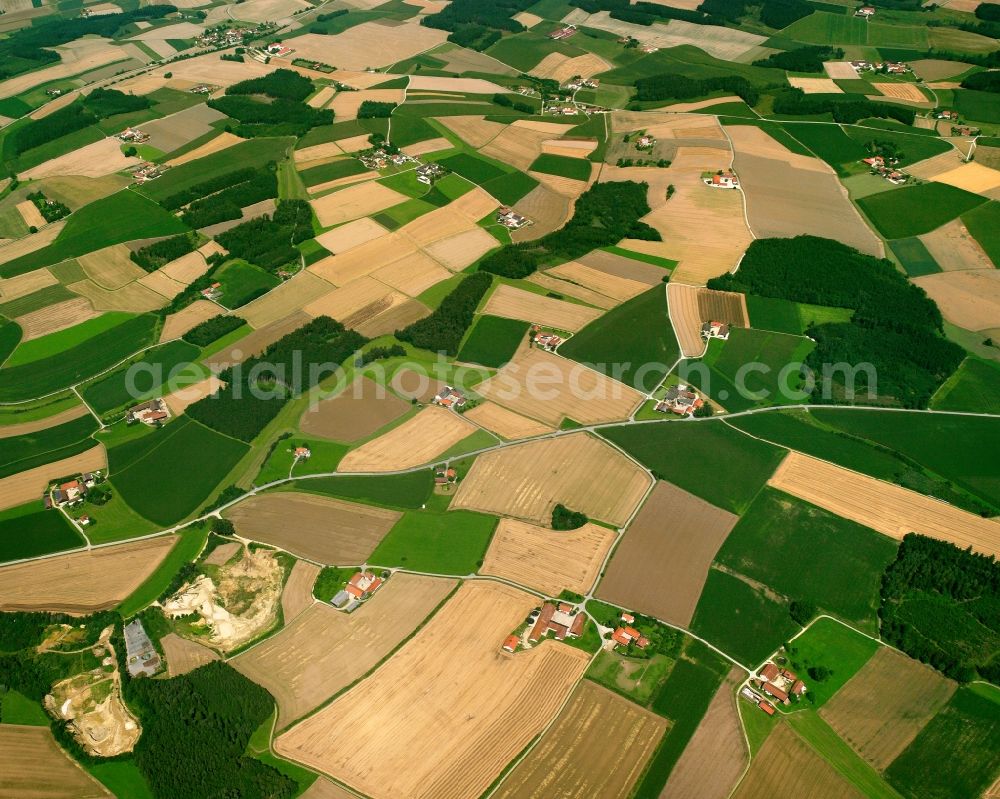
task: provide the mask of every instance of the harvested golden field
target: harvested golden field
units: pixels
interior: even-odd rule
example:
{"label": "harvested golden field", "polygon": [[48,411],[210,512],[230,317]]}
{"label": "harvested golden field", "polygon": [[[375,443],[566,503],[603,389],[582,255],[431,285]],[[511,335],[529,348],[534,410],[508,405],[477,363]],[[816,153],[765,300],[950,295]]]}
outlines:
{"label": "harvested golden field", "polygon": [[607,567],[596,594],[603,599],[685,627],[690,623],[714,557],[739,518],[669,483],[661,481],[657,483],[639,513],[629,526]]}
{"label": "harvested golden field", "polygon": [[501,518],[489,546],[479,573],[501,577],[551,596],[558,596],[564,589],[581,594],[587,594],[593,586],[606,556],[616,537],[613,530],[591,523],[570,531],[558,531],[513,519]]}
{"label": "harvested golden field", "polygon": [[588,182],[529,170],[528,174],[552,191],[575,201],[588,187]]}
{"label": "harvested golden field", "polygon": [[824,70],[829,78],[840,80],[852,80],[857,79],[858,73],[849,61],[830,61],[823,64]]}
{"label": "harvested golden field", "polygon": [[518,319],[551,327],[561,330],[578,331],[601,315],[601,310],[578,304],[551,298],[511,286],[502,283],[492,294],[483,309],[485,313],[508,318]]}
{"label": "harvested golden field", "polygon": [[335,255],[342,253],[378,238],[386,235],[388,231],[376,222],[366,217],[346,224],[322,234],[315,238],[321,245]]}
{"label": "harvested golden field", "polygon": [[344,472],[395,471],[430,463],[436,457],[475,432],[478,428],[457,414],[437,406],[428,406],[406,421],[383,435],[349,452],[340,462],[338,470]]}
{"label": "harvested golden field", "polygon": [[990,196],[990,192],[1000,187],[1000,170],[995,169],[977,162],[969,162],[935,175],[932,179],[936,182],[945,183],[970,192]]}
{"label": "harvested golden field", "polygon": [[50,244],[54,241],[65,225],[65,219],[47,226],[34,234],[0,244],[0,264],[7,263],[22,256],[36,251]]}
{"label": "harvested golden field", "polygon": [[[240,536],[273,545],[298,556],[329,565],[345,565],[365,562],[373,550],[401,516],[398,512],[307,493],[280,491],[253,496],[225,510],[223,515],[233,521]],[[287,523],[290,518],[295,518],[295,524]]]}
{"label": "harvested golden field", "polygon": [[205,273],[208,269],[208,265],[203,254],[198,251],[194,251],[166,264],[157,271],[165,276],[186,286]]}
{"label": "harvested golden field", "polygon": [[[0,568],[0,611],[39,610],[84,614],[114,607],[139,587],[159,565],[179,538],[169,535],[37,560]],[[68,472],[55,472],[60,476]]]}
{"label": "harvested golden field", "polygon": [[360,324],[373,318],[405,300],[406,298],[371,277],[362,277],[333,290],[306,305],[303,310],[314,317],[322,315],[329,316],[343,323],[346,327],[357,328]]}
{"label": "harvested golden field", "polygon": [[[430,315],[431,309],[414,299],[409,299],[392,305],[387,309],[368,319],[355,325],[356,331],[369,338],[376,338],[380,336],[390,334]],[[393,295],[397,300],[400,295]]]}
{"label": "harvested golden field", "polygon": [[476,392],[516,412],[539,420],[555,428],[567,417],[583,425],[627,419],[645,398],[638,391],[598,372],[538,348],[523,348],[497,374],[477,386]]}
{"label": "harvested golden field", "polygon": [[879,771],[886,769],[948,701],[957,685],[931,668],[883,645],[868,661],[820,710],[820,714],[842,738]]}
{"label": "harvested golden field", "polygon": [[79,257],[77,261],[91,280],[102,288],[109,289],[118,289],[149,274],[130,259],[130,251],[128,247],[122,244],[116,244]]}
{"label": "harvested golden field", "polygon": [[968,330],[982,330],[1000,326],[1000,271],[990,268],[983,270],[977,270],[946,272],[914,278],[913,282],[920,286],[938,305],[943,316],[949,321]]}
{"label": "harvested golden field", "polygon": [[426,252],[432,257],[453,272],[461,271],[490,251],[500,247],[500,242],[482,228],[475,226],[447,238],[439,239],[426,246]]}
{"label": "harvested golden field", "polygon": [[185,674],[197,668],[220,658],[216,651],[191,640],[181,637],[171,632],[159,640],[163,648],[169,677],[174,677]]}
{"label": "harvested golden field", "polygon": [[304,791],[306,792],[301,795],[300,799],[358,799],[355,795],[346,789],[341,787],[335,783],[321,777]]}
{"label": "harvested golden field", "polygon": [[328,282],[308,271],[301,271],[266,294],[239,309],[239,315],[253,327],[258,329],[279,321],[302,309],[309,313],[307,306],[332,292],[335,288]]}
{"label": "harvested golden field", "polygon": [[901,539],[910,531],[952,543],[961,548],[970,547],[986,555],[1000,555],[1000,522],[978,516],[933,498],[792,451],[783,461],[768,483],[781,490],[864,525],[892,538]]}
{"label": "harvested golden field", "polygon": [[812,78],[788,76],[787,80],[792,87],[800,89],[806,94],[834,94],[843,93],[841,88],[830,78]]}
{"label": "harvested golden field", "polygon": [[22,328],[22,341],[29,341],[57,331],[71,327],[100,315],[95,311],[88,298],[78,297],[45,307],[14,319]]}
{"label": "harvested golden field", "polygon": [[318,92],[306,101],[310,107],[319,109],[325,107],[329,101],[333,98],[337,91],[336,87],[332,86],[324,86]]}
{"label": "harvested golden field", "polygon": [[365,276],[381,267],[418,252],[416,246],[408,239],[398,233],[389,233],[360,244],[346,252],[339,255],[327,257],[308,267],[310,271],[339,287]]}
{"label": "harvested golden field", "polygon": [[503,799],[533,799],[558,796],[562,799],[627,799],[668,726],[665,719],[588,680],[579,684],[570,700],[527,757],[516,766],[493,796]]}
{"label": "harvested golden field", "polygon": [[514,210],[531,220],[533,224],[521,228],[511,233],[512,241],[517,242],[533,240],[541,237],[560,228],[569,218],[574,204],[571,199],[555,192],[543,185],[539,184],[513,206]]}
{"label": "harvested golden field", "polygon": [[157,271],[145,275],[136,281],[136,283],[155,292],[168,299],[172,299],[186,288],[185,284],[172,279],[158,269]]}
{"label": "harvested golden field", "polygon": [[588,77],[614,68],[611,64],[593,53],[587,53],[583,55],[570,58],[560,53],[549,53],[540,63],[531,70],[531,74],[545,78],[550,78],[563,83],[578,75]]}
{"label": "harvested golden field", "polygon": [[276,635],[231,661],[235,668],[273,693],[279,707],[278,728],[284,727],[309,712],[368,672],[413,632],[447,596],[457,584],[457,580],[397,573],[369,600],[349,615],[324,603],[314,603]]}
{"label": "harvested golden field", "polygon": [[297,560],[284,586],[281,598],[282,616],[283,622],[287,625],[314,603],[313,587],[321,569],[319,565],[303,560]]}
{"label": "harvested golden field", "polygon": [[409,404],[375,381],[359,377],[335,397],[312,403],[304,410],[299,421],[299,428],[303,434],[350,443],[367,438],[383,427],[406,414],[412,408]]}
{"label": "harvested golden field", "polygon": [[547,272],[536,272],[525,279],[529,282],[542,287],[549,291],[581,300],[589,304],[606,310],[618,306],[619,302],[573,282],[558,278]]}
{"label": "harvested golden field", "polygon": [[727,799],[743,773],[749,758],[743,733],[743,727],[737,711],[735,689],[746,675],[740,668],[734,667],[716,693],[698,727],[671,773],[662,795],[675,799]]}
{"label": "harvested golden field", "polygon": [[453,500],[452,506],[519,518],[541,524],[550,522],[553,508],[558,503],[583,512],[591,518],[619,526],[625,524],[650,487],[652,480],[642,469],[614,448],[592,435],[583,432],[549,439],[531,441],[482,454],[477,458]]}
{"label": "harvested golden field", "polygon": [[450,272],[422,251],[415,251],[378,269],[373,273],[373,277],[391,287],[414,298],[436,284],[451,277]]}
{"label": "harvested golden field", "polygon": [[43,216],[35,204],[30,200],[26,200],[16,204],[16,209],[24,221],[29,227],[33,226],[37,228],[43,227],[47,224],[47,220]]}
{"label": "harvested golden field", "polygon": [[48,726],[28,726],[0,724],[0,794],[8,799],[109,799],[114,796],[66,754],[56,742]]}
{"label": "harvested golden field", "polygon": [[596,149],[597,145],[596,139],[549,139],[543,142],[542,147],[543,152],[571,157],[586,158]]}
{"label": "harvested golden field", "polygon": [[683,353],[687,357],[701,356],[708,345],[701,335],[702,324],[711,321],[722,321],[736,327],[749,327],[745,296],[739,293],[718,291],[672,283],[667,286],[667,293],[670,316]]}
{"label": "harvested golden field", "polygon": [[388,102],[398,104],[402,103],[405,97],[405,90],[401,89],[368,89],[352,92],[339,92],[329,106],[334,112],[336,119],[340,121],[356,119],[360,104],[365,101]]}
{"label": "harvested golden field", "polygon": [[872,86],[880,93],[884,96],[911,102],[922,103],[927,102],[927,98],[920,90],[916,84],[907,82],[873,82]]}
{"label": "harvested golden field", "polygon": [[37,179],[54,176],[75,175],[95,178],[110,175],[141,163],[141,159],[125,156],[117,139],[109,138],[85,146],[26,170],[18,175],[22,179]]}
{"label": "harvested golden field", "polygon": [[466,418],[504,439],[511,440],[532,437],[552,432],[554,428],[509,410],[492,402],[486,401],[468,411],[464,414]]}
{"label": "harvested golden field", "polygon": [[370,147],[367,134],[362,134],[356,136],[340,139],[335,142],[336,146],[345,154],[350,154],[355,153]]}
{"label": "harvested golden field", "polygon": [[487,120],[483,116],[464,115],[441,117],[435,119],[460,138],[474,148],[481,148],[506,129],[504,124]]}
{"label": "harvested golden field", "polygon": [[404,60],[443,43],[447,36],[446,32],[419,25],[415,21],[402,24],[392,24],[388,21],[363,22],[336,36],[336,56],[330,55],[330,38],[317,34],[308,34],[295,38],[295,57],[328,62],[333,57],[339,70],[362,70]]}
{"label": "harvested golden field", "polygon": [[0,296],[5,302],[25,296],[57,283],[56,279],[47,268],[42,268],[20,275],[0,280]]}
{"label": "harvested golden field", "polygon": [[215,52],[179,60],[157,69],[155,74],[163,74],[167,71],[171,72],[174,80],[190,81],[194,83],[203,83],[223,87],[227,87],[237,82],[256,77],[260,77],[273,71],[274,65],[266,65],[253,59],[248,59],[244,62],[233,62],[221,61]]}
{"label": "harvested golden field", "polygon": [[324,709],[279,737],[274,746],[280,754],[325,772],[376,799],[404,796],[414,799],[448,796],[476,797],[486,790],[507,764],[535,737],[557,712],[568,692],[584,673],[590,656],[553,640],[512,657],[500,652],[503,638],[520,623],[537,601],[533,595],[494,582],[466,582],[448,603],[399,652],[370,677]]}
{"label": "harvested golden field", "polygon": [[36,432],[65,423],[86,415],[89,411],[85,405],[81,404],[47,417],[30,421],[11,424],[0,425],[0,439],[24,435]]}
{"label": "harvested golden field", "polygon": [[0,511],[32,501],[38,501],[47,487],[50,480],[66,475],[86,471],[107,470],[107,459],[103,445],[99,444],[80,454],[21,472],[5,478],[0,479]]}
{"label": "harvested golden field", "polygon": [[[753,760],[750,768],[733,795],[733,799],[773,799],[777,797],[793,797],[797,799],[864,799],[863,795],[841,777],[825,759],[794,733],[787,723],[779,723],[776,729],[772,731]],[[753,707],[747,712],[759,712]]]}
{"label": "harvested golden field", "polygon": [[169,341],[180,337],[197,325],[221,313],[222,309],[211,301],[205,300],[198,300],[180,311],[169,315],[165,318],[160,337],[160,342]]}
{"label": "harvested golden field", "polygon": [[439,137],[423,141],[401,148],[404,153],[412,157],[417,157],[449,149],[453,146],[449,140],[443,137]]}
{"label": "harvested golden field", "polygon": [[209,377],[192,384],[177,389],[164,397],[165,401],[173,414],[178,415],[184,412],[191,404],[211,395],[224,385],[214,374]]}
{"label": "harvested golden field", "polygon": [[619,303],[632,298],[643,292],[650,286],[646,283],[604,272],[576,261],[571,261],[548,270],[548,274],[554,275],[610,298]]}
{"label": "harvested golden field", "polygon": [[317,197],[331,190],[339,187],[374,179],[378,177],[378,173],[374,171],[370,171],[347,176],[322,183],[314,185],[308,188],[309,195]]}
{"label": "harvested golden field", "polygon": [[[400,228],[398,232],[406,236],[419,246],[426,246],[438,241],[475,228],[477,222],[498,207],[499,203],[486,192],[477,187],[446,206],[427,213]],[[494,239],[494,246],[498,246]]]}
{"label": "harvested golden field", "polygon": [[229,365],[242,362],[252,356],[260,353],[273,343],[289,333],[307,324],[312,319],[302,311],[298,311],[256,330],[240,339],[230,346],[218,352],[206,360],[206,365],[215,370],[219,370]]}
{"label": "harvested golden field", "polygon": [[310,202],[322,227],[328,227],[377,213],[407,200],[406,196],[392,190],[376,181],[354,185]]}
{"label": "harvested golden field", "polygon": [[316,145],[295,150],[293,154],[293,159],[296,164],[302,164],[314,161],[319,162],[334,157],[344,155],[343,150],[333,142],[327,142]]}
{"label": "harvested golden field", "polygon": [[485,146],[480,149],[483,154],[524,171],[528,170],[529,167],[541,153],[543,143],[551,138],[551,134],[543,131],[538,131],[511,125],[502,131]]}
{"label": "harvested golden field", "polygon": [[906,168],[907,173],[923,180],[932,180],[937,176],[956,169],[962,164],[961,156],[953,149],[932,157],[925,159]]}
{"label": "harvested golden field", "polygon": [[118,289],[105,289],[88,279],[67,285],[68,289],[90,300],[96,310],[103,311],[121,311],[139,313],[159,309],[167,303],[167,299],[162,295],[136,282],[130,283]]}
{"label": "harvested golden field", "polygon": [[959,217],[933,231],[918,237],[931,254],[942,270],[947,271],[978,269],[986,270],[993,269],[994,265],[980,244],[970,233]]}

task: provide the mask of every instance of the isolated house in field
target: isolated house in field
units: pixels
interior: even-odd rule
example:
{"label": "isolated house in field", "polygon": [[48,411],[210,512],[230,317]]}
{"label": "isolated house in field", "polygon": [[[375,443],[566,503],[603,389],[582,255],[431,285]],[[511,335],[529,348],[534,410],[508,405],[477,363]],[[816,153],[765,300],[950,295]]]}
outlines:
{"label": "isolated house in field", "polygon": [[432,162],[419,166],[416,170],[417,180],[423,184],[430,185],[436,180],[445,175],[447,170],[438,163]]}
{"label": "isolated house in field", "polygon": [[149,140],[150,136],[138,129],[134,128],[126,128],[125,130],[118,134],[117,138],[121,141],[127,143],[143,143]]}
{"label": "isolated house in field", "polygon": [[80,501],[86,496],[87,490],[86,485],[78,479],[65,482],[53,488],[49,494],[51,504],[59,507]]}
{"label": "isolated house in field", "polygon": [[568,25],[549,34],[549,38],[554,40],[565,39],[574,35],[577,31],[576,25]]}
{"label": "isolated house in field", "polygon": [[352,576],[345,587],[344,591],[355,600],[362,600],[371,596],[381,585],[383,581],[370,571],[356,573]]}
{"label": "isolated house in field", "polygon": [[435,485],[447,485],[456,482],[457,478],[456,470],[452,468],[445,469],[438,469],[435,473]]}
{"label": "isolated house in field", "polygon": [[200,292],[203,297],[211,301],[217,301],[221,295],[221,283],[215,282]]}
{"label": "isolated house in field", "polygon": [[564,341],[561,337],[552,333],[536,333],[534,341],[536,345],[550,352],[557,350],[555,349]]}
{"label": "isolated house in field", "polygon": [[465,405],[467,401],[463,393],[451,386],[445,386],[433,399],[434,404],[447,408],[459,408]]}
{"label": "isolated house in field", "polygon": [[574,609],[572,605],[561,602],[558,606],[550,602],[543,603],[540,613],[529,636],[529,641],[533,643],[538,642],[551,631],[557,640],[561,640],[578,637],[582,631],[586,618],[584,614]]}
{"label": "isolated house in field", "polygon": [[149,425],[153,425],[169,418],[170,414],[167,405],[160,397],[131,407],[127,412],[126,416],[126,420],[128,424],[139,422]]}
{"label": "isolated house in field", "polygon": [[719,175],[719,174],[712,175],[710,178],[705,178],[703,182],[708,186],[712,188],[727,189],[735,189],[739,187],[739,180],[733,173]]}
{"label": "isolated house in field", "polygon": [[716,339],[727,340],[730,334],[730,326],[726,323],[719,321],[711,321],[703,324],[701,331],[702,337],[707,340],[712,339]]}
{"label": "isolated house in field", "polygon": [[664,399],[656,404],[655,410],[662,413],[672,413],[683,416],[693,413],[704,405],[704,401],[686,385],[682,384],[668,388]]}
{"label": "isolated house in field", "polygon": [[311,457],[311,450],[307,447],[301,446],[295,448],[294,452],[294,456],[296,460],[305,460]]}
{"label": "isolated house in field", "polygon": [[504,641],[502,648],[505,652],[513,653],[515,652],[520,642],[518,635],[510,634]]}
{"label": "isolated house in field", "polygon": [[514,230],[524,226],[530,222],[527,218],[519,214],[512,209],[506,206],[502,206],[497,210],[496,221],[505,227]]}
{"label": "isolated house in field", "polygon": [[875,8],[871,6],[863,6],[856,10],[854,16],[863,18],[867,20],[874,16],[876,12]]}

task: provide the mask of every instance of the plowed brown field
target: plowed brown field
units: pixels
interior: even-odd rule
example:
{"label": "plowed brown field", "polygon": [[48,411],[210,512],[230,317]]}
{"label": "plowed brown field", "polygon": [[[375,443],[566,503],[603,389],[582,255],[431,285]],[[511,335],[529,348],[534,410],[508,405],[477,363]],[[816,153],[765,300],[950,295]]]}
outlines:
{"label": "plowed brown field", "polygon": [[59,748],[48,726],[27,726],[0,724],[0,795],[8,799],[109,799],[113,795]]}
{"label": "plowed brown field", "polygon": [[185,674],[201,666],[220,658],[219,654],[213,650],[194,641],[179,636],[174,633],[170,633],[160,639],[166,661],[169,676],[173,677]]}
{"label": "plowed brown field", "polygon": [[305,434],[346,442],[352,442],[365,438],[405,414],[411,406],[386,388],[367,378],[359,378],[333,399],[323,400],[305,409],[299,422],[300,430]]}
{"label": "plowed brown field", "polygon": [[281,598],[281,603],[284,623],[287,625],[311,605],[314,600],[312,591],[316,580],[321,570],[319,566],[304,560],[297,560],[284,586]]}

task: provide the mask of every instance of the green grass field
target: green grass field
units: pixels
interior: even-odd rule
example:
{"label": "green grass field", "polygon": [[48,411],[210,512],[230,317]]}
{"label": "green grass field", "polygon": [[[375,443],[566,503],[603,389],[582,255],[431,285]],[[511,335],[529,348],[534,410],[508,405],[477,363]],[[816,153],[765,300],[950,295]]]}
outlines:
{"label": "green grass field", "polygon": [[50,718],[39,703],[14,690],[8,690],[0,695],[0,723],[36,726],[49,726]]}
{"label": "green grass field", "polygon": [[481,184],[504,175],[505,171],[484,159],[468,153],[463,152],[441,159],[438,163],[455,173],[477,184]]}
{"label": "green grass field", "polygon": [[953,92],[953,102],[955,107],[966,119],[978,122],[995,123],[1000,122],[1000,98],[994,93],[962,89],[958,89]]}
{"label": "green grass field", "polygon": [[412,511],[405,514],[383,539],[369,558],[369,562],[380,566],[395,567],[433,573],[463,575],[474,573],[479,567],[497,522],[495,517],[469,511],[458,511],[443,513],[428,511]]}
{"label": "green grass field", "polygon": [[538,185],[538,180],[523,172],[515,171],[491,179],[482,184],[483,188],[503,203],[511,205],[519,201]]}
{"label": "green grass field", "polygon": [[242,260],[236,260],[222,267],[214,276],[221,284],[220,304],[231,309],[237,308],[260,296],[281,283],[279,278],[255,265]]}
{"label": "green grass field", "polygon": [[896,542],[871,530],[771,488],[765,488],[736,525],[716,556],[716,561],[734,571],[768,586],[791,600],[806,600],[816,604],[821,610],[840,617],[871,634],[877,633],[878,588],[882,572],[895,556]]}
{"label": "green grass field", "polygon": [[[79,344],[90,343],[91,339],[134,318],[134,315],[122,312],[108,312],[68,328],[33,339],[19,346],[6,363],[4,367],[18,366],[57,355]],[[101,342],[96,342],[97,346],[101,346]],[[147,321],[152,317],[147,317]]]}
{"label": "green grass field", "polygon": [[208,535],[208,526],[191,526],[180,533],[180,538],[154,572],[128,597],[116,609],[126,619],[137,613],[154,601],[166,590],[171,580],[184,563],[193,561],[204,546]]}
{"label": "green grass field", "polygon": [[917,236],[888,242],[891,250],[910,277],[919,277],[943,271],[921,240]]}
{"label": "green grass field", "polygon": [[527,32],[511,36],[506,36],[486,50],[488,55],[520,71],[529,72],[550,53],[558,52],[571,56],[583,55],[585,51],[567,41],[551,40],[541,33]]}
{"label": "green grass field", "polygon": [[867,171],[867,167],[861,165],[852,170],[843,169],[844,164],[855,164],[869,155],[863,146],[846,134],[841,126],[833,123],[827,124],[785,123],[784,129],[821,159],[833,167],[842,175],[858,171]]}
{"label": "green grass field", "polygon": [[[151,349],[143,354],[141,362],[128,364],[85,386],[82,390],[83,397],[94,410],[101,414],[157,396],[156,391],[166,383],[172,374],[181,375],[183,366],[194,362],[200,356],[200,350],[197,346],[178,340]],[[200,367],[192,370],[185,370],[184,374],[190,373],[190,377],[182,384],[178,382],[175,388],[196,382],[205,376]]]}
{"label": "green grass field", "polygon": [[[842,127],[848,137],[863,147],[872,142],[894,144],[900,167],[905,167],[917,162],[949,151],[951,147],[944,141],[931,135],[923,135],[919,132],[910,134],[909,130],[920,131],[920,129],[908,128],[901,130],[889,129],[884,125],[871,125],[876,120],[863,120],[864,127],[849,125]],[[883,128],[877,131],[870,130],[872,126]],[[868,157],[867,149],[863,157]]]}
{"label": "green grass field", "polygon": [[0,367],[5,364],[19,345],[23,332],[20,326],[15,321],[0,318]]}
{"label": "green grass field", "polygon": [[[0,400],[11,402],[31,399],[68,387],[101,372],[152,343],[159,326],[158,318],[150,314],[130,318],[120,324],[62,350],[50,351],[55,339],[46,343],[45,349],[32,347],[32,355],[45,352],[45,356],[0,369]],[[60,337],[59,344],[68,339]]]}
{"label": "green grass field", "polygon": [[755,665],[766,657],[798,630],[798,626],[790,617],[787,604],[773,599],[736,577],[713,568],[709,573],[691,624],[692,631],[748,666]]}
{"label": "green grass field", "polygon": [[530,170],[583,181],[589,180],[591,169],[591,163],[584,159],[548,154],[542,154],[530,165]]}
{"label": "green grass field", "polygon": [[[109,448],[108,456],[111,481],[130,507],[152,522],[166,526],[178,522],[198,509],[249,448],[246,444],[213,431],[184,416],[144,436]],[[165,475],[170,475],[169,490],[165,489]]]}
{"label": "green grass field", "polygon": [[[832,697],[875,653],[879,647],[878,643],[829,618],[820,618],[801,635],[793,641],[790,649],[785,651],[791,667],[808,685],[809,690],[803,704],[816,710]],[[821,681],[810,678],[808,668],[826,667],[831,675]]]}
{"label": "green grass field", "polygon": [[[945,707],[921,730],[913,741],[885,771],[888,781],[907,796],[916,799],[963,799],[980,795],[993,781],[1000,766],[1000,693],[996,688],[960,687]],[[959,752],[959,757],[939,757],[943,751]]]}
{"label": "green grass field", "polygon": [[818,11],[798,20],[782,30],[784,36],[799,41],[811,44],[860,45],[867,44],[868,24],[863,19],[855,17],[845,6],[844,14],[836,14],[825,11]]}
{"label": "green grass field", "polygon": [[751,438],[718,421],[679,424],[670,421],[657,424],[634,425],[601,429],[600,434],[622,448],[649,468],[657,475],[718,506],[736,513],[742,513],[770,477],[785,454],[785,450]]}
{"label": "green grass field", "polygon": [[487,315],[481,315],[468,335],[457,357],[459,361],[480,364],[489,367],[498,368],[509,361],[520,344],[524,341],[529,325],[525,322]]}
{"label": "green grass field", "polygon": [[942,183],[926,183],[916,186],[906,187],[858,199],[858,204],[880,233],[889,239],[901,239],[929,232],[987,202],[986,198]]}
{"label": "green grass field", "polygon": [[90,437],[98,428],[96,420],[89,414],[85,415],[61,424],[30,433],[4,438],[0,453],[0,478],[72,456],[95,446],[95,441]]}
{"label": "green grass field", "polygon": [[936,410],[944,410],[1000,414],[1000,365],[993,361],[989,361],[969,356],[960,366],[956,373],[946,381],[932,399],[931,407]]}
{"label": "green grass field", "polygon": [[304,170],[299,173],[304,185],[308,187],[368,171],[360,160],[353,158],[344,158]]}
{"label": "green grass field", "polygon": [[0,562],[29,558],[80,547],[85,543],[76,530],[58,510],[44,510],[40,496],[38,500],[0,512]]}
{"label": "green grass field", "polygon": [[573,360],[592,366],[602,373],[614,376],[622,382],[647,392],[652,391],[679,357],[680,352],[668,317],[664,286],[656,286],[609,311],[582,329],[560,347],[560,354]]}
{"label": "green grass field", "polygon": [[289,490],[304,491],[386,507],[404,509],[420,509],[430,497],[434,486],[432,470],[428,469],[400,475],[370,476],[348,475],[293,481],[286,486]]}
{"label": "green grass field", "polygon": [[962,219],[971,234],[986,252],[995,266],[1000,268],[1000,202],[990,201],[962,215]]}
{"label": "green grass field", "polygon": [[87,770],[116,796],[121,797],[127,796],[131,799],[154,799],[154,796],[141,772],[132,760],[119,760],[107,762],[96,762],[88,765]]}
{"label": "green grass field", "polygon": [[750,295],[746,298],[751,327],[755,329],[795,335],[805,334],[810,325],[851,321],[853,309],[837,308],[799,303],[782,299]]}

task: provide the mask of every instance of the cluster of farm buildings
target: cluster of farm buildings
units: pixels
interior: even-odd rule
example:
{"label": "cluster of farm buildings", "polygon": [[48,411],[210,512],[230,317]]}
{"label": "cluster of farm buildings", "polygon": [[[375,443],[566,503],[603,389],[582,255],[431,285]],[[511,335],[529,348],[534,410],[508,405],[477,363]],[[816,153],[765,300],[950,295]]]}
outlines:
{"label": "cluster of farm buildings", "polygon": [[161,423],[170,418],[170,411],[165,401],[161,398],[156,398],[130,407],[126,413],[126,424],[132,424],[139,422],[151,426]]}
{"label": "cluster of farm buildings", "polygon": [[[762,667],[757,676],[751,679],[750,684],[741,688],[741,695],[748,700],[756,704],[768,715],[775,714],[774,700],[786,706],[791,704],[791,697],[802,697],[808,690],[803,681],[799,679],[795,673],[787,669],[781,668],[772,662],[768,662]],[[770,697],[770,701],[764,697]]]}
{"label": "cluster of farm buildings", "polygon": [[[78,474],[72,479],[54,483],[48,487],[43,500],[46,509],[68,506],[73,507],[83,503],[89,490],[105,480],[102,470]],[[82,516],[78,521],[83,525],[90,524],[89,516]]]}
{"label": "cluster of farm buildings", "polygon": [[869,166],[871,174],[879,176],[891,183],[895,185],[900,185],[906,183],[909,179],[909,175],[894,168],[894,165],[898,163],[898,159],[893,158],[887,159],[880,155],[876,155],[864,159],[861,161]]}
{"label": "cluster of farm buildings", "polygon": [[385,581],[370,571],[359,571],[348,580],[343,589],[333,596],[330,602],[334,607],[350,612],[363,602],[372,596]]}
{"label": "cluster of farm buildings", "polygon": [[911,67],[907,64],[903,62],[871,62],[864,60],[858,60],[849,62],[857,73],[868,72],[879,72],[889,74],[905,74],[912,71]]}

